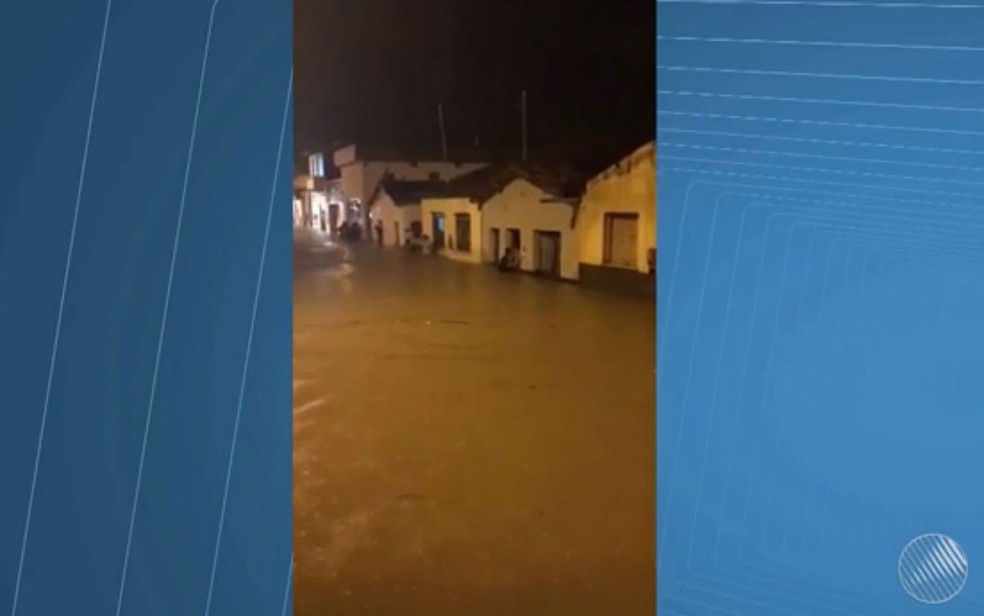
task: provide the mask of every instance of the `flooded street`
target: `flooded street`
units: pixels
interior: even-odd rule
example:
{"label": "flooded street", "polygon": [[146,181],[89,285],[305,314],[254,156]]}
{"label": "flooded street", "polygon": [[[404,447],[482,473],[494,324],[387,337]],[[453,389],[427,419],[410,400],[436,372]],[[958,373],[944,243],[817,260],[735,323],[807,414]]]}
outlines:
{"label": "flooded street", "polygon": [[498,273],[495,269],[362,246],[349,253],[339,249],[301,250],[295,265],[294,382],[295,605],[298,616],[641,616],[654,614],[654,404],[655,327],[653,303],[593,292],[574,285]]}

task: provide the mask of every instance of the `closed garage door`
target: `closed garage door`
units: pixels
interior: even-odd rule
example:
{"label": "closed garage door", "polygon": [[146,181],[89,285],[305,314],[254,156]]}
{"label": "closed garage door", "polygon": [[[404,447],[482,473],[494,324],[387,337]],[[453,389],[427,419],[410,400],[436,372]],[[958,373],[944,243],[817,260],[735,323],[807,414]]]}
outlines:
{"label": "closed garage door", "polygon": [[543,231],[534,231],[535,255],[535,270],[541,274],[555,277],[560,276],[561,232]]}
{"label": "closed garage door", "polygon": [[607,265],[630,267],[636,267],[638,232],[638,214],[605,214],[605,235],[604,258]]}

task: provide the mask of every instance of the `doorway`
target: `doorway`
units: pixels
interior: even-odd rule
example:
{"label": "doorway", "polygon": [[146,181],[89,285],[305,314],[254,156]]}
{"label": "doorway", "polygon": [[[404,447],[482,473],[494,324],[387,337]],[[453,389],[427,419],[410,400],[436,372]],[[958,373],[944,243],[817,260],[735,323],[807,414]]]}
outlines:
{"label": "doorway", "polygon": [[630,268],[636,268],[636,261],[638,234],[638,214],[606,213],[604,218],[605,226],[603,262],[608,265]]}
{"label": "doorway", "polygon": [[433,246],[435,250],[442,250],[445,246],[445,216],[441,213],[432,213],[432,222]]}
{"label": "doorway", "polygon": [[534,231],[535,271],[539,274],[551,277],[560,277],[561,232],[549,231]]}
{"label": "doorway", "polygon": [[488,259],[490,263],[497,264],[500,257],[500,230],[497,228],[490,229],[489,244],[489,250]]}
{"label": "doorway", "polygon": [[471,252],[471,218],[469,214],[465,213],[458,213],[454,215],[455,229],[453,248],[460,252]]}
{"label": "doorway", "polygon": [[394,232],[393,246],[400,248],[401,244],[400,225],[399,222],[393,222],[393,234]]}

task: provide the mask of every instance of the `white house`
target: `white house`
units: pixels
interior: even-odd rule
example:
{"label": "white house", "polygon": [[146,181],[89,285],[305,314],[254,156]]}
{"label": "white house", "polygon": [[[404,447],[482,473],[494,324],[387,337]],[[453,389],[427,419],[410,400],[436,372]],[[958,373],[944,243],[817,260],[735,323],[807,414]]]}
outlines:
{"label": "white house", "polygon": [[421,200],[426,197],[439,195],[444,185],[442,182],[397,180],[387,175],[380,183],[375,192],[369,199],[369,208],[374,226],[372,240],[376,242],[375,225],[381,225],[383,245],[390,247],[401,247],[409,237],[419,238],[423,233],[421,222]]}
{"label": "white house", "polygon": [[426,155],[413,156],[397,151],[352,144],[335,150],[333,157],[334,166],[338,169],[341,177],[341,191],[347,205],[346,220],[356,220],[365,225],[368,213],[367,205],[383,178],[388,176],[398,180],[421,181],[447,181],[483,167],[487,163],[474,160],[475,156],[454,154],[448,161],[443,161],[440,156]]}
{"label": "white house", "polygon": [[444,197],[425,199],[422,203],[423,228],[439,245],[443,245],[447,256],[476,263],[496,263],[509,246],[520,251],[520,269],[547,276],[575,280],[578,276],[578,256],[577,237],[573,225],[577,197],[583,184],[576,174],[557,166],[509,164],[489,166],[448,182]]}
{"label": "white house", "polygon": [[453,259],[475,263],[482,263],[482,239],[481,214],[479,204],[466,197],[453,196],[446,194],[445,196],[426,198],[421,201],[421,219],[423,227],[423,233],[429,237],[432,246],[440,250],[442,255]]}
{"label": "white house", "polygon": [[584,192],[576,218],[580,247],[580,277],[583,282],[622,290],[651,297],[655,294],[655,266],[657,246],[656,155],[654,142],[650,142],[631,153],[589,181]]}

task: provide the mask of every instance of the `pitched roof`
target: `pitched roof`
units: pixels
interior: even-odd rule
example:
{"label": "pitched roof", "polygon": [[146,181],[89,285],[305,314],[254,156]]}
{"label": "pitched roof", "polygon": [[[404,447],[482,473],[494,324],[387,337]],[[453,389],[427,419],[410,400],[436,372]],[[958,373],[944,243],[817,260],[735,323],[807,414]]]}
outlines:
{"label": "pitched roof", "polygon": [[369,200],[370,205],[383,193],[387,194],[396,206],[418,204],[422,199],[440,194],[444,187],[444,182],[426,181],[417,181],[397,180],[390,177],[385,178],[380,182]]}
{"label": "pitched roof", "polygon": [[611,176],[612,174],[617,173],[632,167],[637,162],[646,158],[655,158],[655,141],[651,140],[619,158],[618,160],[610,164],[590,179],[588,183],[591,184]]}
{"label": "pitched roof", "polygon": [[487,166],[449,181],[442,193],[442,197],[466,197],[482,205],[516,180],[523,179],[552,196],[559,198],[570,198],[580,195],[586,180],[586,176],[560,164],[524,163],[506,163]]}

